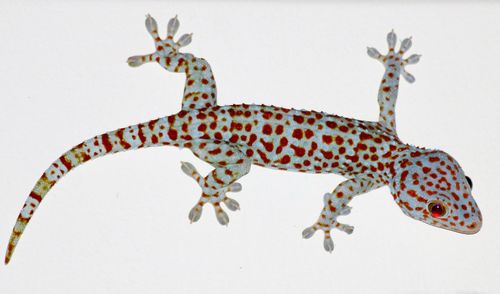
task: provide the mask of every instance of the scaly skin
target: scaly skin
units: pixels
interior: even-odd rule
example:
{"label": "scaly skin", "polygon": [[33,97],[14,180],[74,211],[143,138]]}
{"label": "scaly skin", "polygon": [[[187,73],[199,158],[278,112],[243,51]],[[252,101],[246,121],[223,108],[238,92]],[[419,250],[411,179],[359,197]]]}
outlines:
{"label": "scaly skin", "polygon": [[57,181],[75,167],[89,160],[109,154],[146,147],[167,145],[188,148],[199,158],[211,164],[215,169],[204,177],[188,162],[181,162],[182,171],[195,180],[202,189],[201,197],[189,213],[189,218],[193,223],[200,219],[204,205],[208,203],[212,204],[219,222],[225,226],[230,220],[221,203],[233,211],[239,209],[239,203],[226,196],[226,192],[237,192],[242,189],[237,180],[249,172],[251,164],[283,170],[313,173],[336,173],[348,178],[332,191],[323,195],[324,206],[317,221],[303,231],[303,238],[310,238],[318,229],[324,232],[324,248],[331,253],[334,247],[330,231],[335,228],[351,234],[354,227],[337,222],[337,217],[349,214],[351,209],[348,204],[353,197],[389,184],[393,198],[406,215],[431,225],[461,233],[472,234],[480,230],[482,222],[481,214],[471,194],[472,183],[455,160],[443,151],[418,148],[401,142],[396,133],[395,110],[400,74],[409,82],[415,81],[403,66],[419,62],[418,54],[404,60],[403,55],[411,46],[411,39],[403,40],[400,50],[395,51],[396,36],[392,31],[387,37],[389,52],[384,56],[373,48],[368,48],[368,55],[382,62],[386,70],[380,86],[378,98],[380,109],[379,121],[375,122],[357,120],[319,112],[260,105],[239,105],[217,106],[215,81],[209,64],[203,59],[178,50],[191,42],[191,35],[183,35],[177,43],[172,40],[180,24],[176,17],[169,21],[167,39],[159,38],[156,21],[148,15],[146,22],[146,28],[155,41],[156,52],[148,55],[129,57],[128,62],[131,67],[155,61],[169,71],[186,73],[186,81],[181,112],[173,115],[109,132],[82,142],[58,158],[43,174],[29,195],[19,215],[9,242],[5,262],[8,263],[23,231],[46,194]]}

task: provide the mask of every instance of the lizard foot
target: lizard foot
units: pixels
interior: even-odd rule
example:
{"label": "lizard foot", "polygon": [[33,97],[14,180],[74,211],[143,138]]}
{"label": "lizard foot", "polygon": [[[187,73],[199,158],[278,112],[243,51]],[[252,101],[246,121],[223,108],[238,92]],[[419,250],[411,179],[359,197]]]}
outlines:
{"label": "lizard foot", "polygon": [[196,222],[200,219],[204,205],[208,203],[212,204],[215,210],[217,220],[222,225],[227,225],[229,222],[229,218],[227,214],[220,205],[222,202],[230,211],[235,211],[240,209],[239,203],[235,200],[226,196],[226,192],[238,192],[242,190],[241,184],[236,182],[226,187],[213,191],[205,191],[205,180],[191,163],[187,162],[181,162],[181,168],[184,173],[194,179],[199,184],[203,191],[202,195],[197,203],[190,211],[188,217],[191,223]]}
{"label": "lizard foot", "polygon": [[412,37],[402,40],[400,48],[398,52],[395,51],[395,48],[397,37],[393,30],[387,36],[387,41],[389,49],[388,53],[386,55],[382,55],[378,50],[372,47],[367,47],[367,52],[369,56],[382,62],[386,68],[390,67],[397,71],[400,70],[401,74],[405,79],[408,83],[413,83],[415,80],[414,76],[405,70],[405,66],[411,64],[415,64],[419,62],[421,55],[414,54],[409,57],[405,59],[403,57],[404,53],[410,49],[412,44]]}
{"label": "lizard foot", "polygon": [[147,62],[157,61],[161,57],[166,57],[173,54],[176,54],[181,47],[184,47],[190,44],[192,40],[192,34],[185,34],[180,37],[178,41],[173,40],[174,36],[178,29],[180,24],[176,16],[169,20],[167,28],[167,36],[165,39],[161,39],[158,33],[158,28],[156,20],[148,14],[145,23],[147,30],[154,40],[156,49],[156,52],[151,54],[145,55],[133,56],[128,58],[127,63],[132,67],[137,67]]}
{"label": "lizard foot", "polygon": [[342,216],[350,214],[352,208],[346,205],[342,199],[331,200],[335,197],[330,193],[326,193],[324,196],[325,207],[324,207],[320,216],[317,222],[313,225],[303,230],[302,234],[303,238],[308,239],[312,237],[318,229],[324,231],[324,239],[323,243],[324,249],[328,252],[332,252],[334,248],[334,244],[331,235],[331,229],[338,229],[348,234],[352,233],[355,227],[340,223],[336,220],[338,216]]}

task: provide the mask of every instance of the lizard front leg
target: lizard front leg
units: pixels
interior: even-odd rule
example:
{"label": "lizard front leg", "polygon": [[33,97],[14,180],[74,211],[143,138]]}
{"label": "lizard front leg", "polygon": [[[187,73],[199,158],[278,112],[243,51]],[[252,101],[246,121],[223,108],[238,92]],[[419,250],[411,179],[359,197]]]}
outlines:
{"label": "lizard front leg", "polygon": [[397,36],[392,30],[387,36],[387,41],[389,49],[388,53],[385,55],[380,54],[375,48],[368,47],[367,52],[369,56],[380,61],[385,66],[385,72],[379,88],[378,101],[380,110],[379,117],[379,122],[391,129],[396,133],[395,110],[395,106],[398,94],[399,82],[399,76],[402,75],[408,83],[412,83],[416,80],[412,75],[405,70],[405,65],[418,63],[421,55],[413,54],[408,59],[403,59],[404,53],[409,50],[412,44],[411,38],[407,38],[402,41],[399,51],[395,53],[395,47]]}
{"label": "lizard front leg", "polygon": [[228,144],[211,141],[207,141],[195,143],[190,148],[194,154],[203,160],[211,164],[215,169],[203,178],[192,164],[188,162],[181,162],[181,168],[183,172],[195,180],[200,186],[202,190],[202,194],[198,202],[191,210],[189,214],[189,218],[191,222],[195,222],[200,219],[202,212],[203,206],[208,203],[213,204],[218,222],[223,225],[227,225],[229,221],[228,215],[219,204],[224,203],[230,210],[234,211],[239,209],[239,204],[233,199],[226,196],[226,192],[238,192],[242,189],[240,184],[235,182],[250,171],[251,160],[242,152],[236,146]]}
{"label": "lizard front leg", "polygon": [[334,189],[332,193],[326,193],[323,198],[324,206],[317,222],[313,225],[305,229],[302,233],[303,237],[307,239],[313,236],[317,230],[322,230],[324,233],[324,247],[327,252],[333,252],[334,246],[330,233],[332,229],[338,229],[347,233],[352,234],[354,228],[352,226],[340,223],[337,221],[337,217],[349,214],[352,208],[347,205],[353,197],[367,192],[382,186],[384,185],[383,181],[365,178],[352,178],[341,183]]}

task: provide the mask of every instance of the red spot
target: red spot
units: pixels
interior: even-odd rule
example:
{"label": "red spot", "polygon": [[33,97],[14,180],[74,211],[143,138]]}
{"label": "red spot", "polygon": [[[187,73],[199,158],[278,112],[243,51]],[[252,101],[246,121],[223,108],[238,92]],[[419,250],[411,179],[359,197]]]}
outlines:
{"label": "red spot", "polygon": [[153,144],[157,144],[158,142],[158,137],[156,135],[152,135],[151,139]]}
{"label": "red spot", "polygon": [[266,163],[270,162],[269,161],[269,160],[266,155],[265,153],[260,150],[257,150],[258,153],[262,160]]}
{"label": "red spot", "polygon": [[339,150],[339,154],[344,154],[346,151],[347,150],[343,147],[340,147]]}
{"label": "red spot", "polygon": [[31,191],[29,195],[32,198],[36,200],[40,203],[42,201],[42,197],[35,192],[33,191]]}
{"label": "red spot", "polygon": [[249,146],[253,146],[251,145],[257,140],[257,136],[255,134],[251,134],[249,138],[248,146],[249,144]]}
{"label": "red spot", "polygon": [[252,149],[247,149],[246,151],[246,155],[249,157],[253,156],[254,153]]}
{"label": "red spot", "polygon": [[200,124],[198,128],[199,131],[202,132],[206,131],[207,127],[206,124]]}
{"label": "red spot", "polygon": [[292,138],[293,137],[299,140],[302,139],[303,133],[304,132],[300,129],[295,129],[292,134]]}
{"label": "red spot", "polygon": [[439,158],[437,157],[430,157],[429,160],[431,162],[435,162],[439,161]]}
{"label": "red spot", "polygon": [[389,92],[390,91],[390,87],[388,86],[387,86],[383,88],[384,93],[385,92]]}
{"label": "red spot", "polygon": [[373,138],[373,136],[369,134],[362,132],[361,132],[359,136],[360,138],[360,140],[365,140]]}
{"label": "red spot", "polygon": [[283,164],[288,164],[291,160],[290,156],[286,155],[285,155],[281,158],[280,162]]}
{"label": "red spot", "polygon": [[405,171],[402,172],[401,177],[401,182],[404,182],[406,179],[409,173],[406,169]]}
{"label": "red spot", "polygon": [[273,151],[274,147],[275,146],[271,143],[273,142],[267,142],[262,139],[260,139],[260,141],[263,145],[266,150],[266,151],[270,152]]}
{"label": "red spot", "polygon": [[348,132],[348,127],[343,125],[339,127],[339,130],[342,132]]}
{"label": "red spot", "polygon": [[286,137],[282,137],[280,140],[280,144],[281,146],[285,146],[288,145],[288,141]]}
{"label": "red spot", "polygon": [[214,138],[218,140],[222,140],[223,138],[221,133],[220,132],[216,132],[214,135]]}
{"label": "red spot", "polygon": [[300,124],[304,122],[304,118],[303,116],[295,115],[294,114],[293,119],[294,121]]}
{"label": "red spot", "polygon": [[323,135],[322,138],[323,142],[327,144],[328,144],[332,143],[333,139],[332,140],[332,136],[327,135]]}
{"label": "red spot", "polygon": [[207,117],[205,113],[201,112],[200,112],[195,116],[199,119],[205,119]]}
{"label": "red spot", "polygon": [[239,137],[237,134],[233,134],[230,138],[229,141],[233,143],[236,143],[238,141]]}
{"label": "red spot", "polygon": [[123,128],[116,130],[116,136],[119,140],[120,145],[125,149],[128,149],[132,146],[124,139],[123,134],[124,136],[124,130]]}
{"label": "red spot", "polygon": [[327,121],[326,124],[329,128],[333,129],[337,128],[337,123],[332,121]]}
{"label": "red spot", "polygon": [[301,157],[305,155],[305,149],[301,147],[293,145],[292,143],[290,146],[294,151],[296,156],[297,156]]}
{"label": "red spot", "polygon": [[303,164],[305,165],[303,166],[308,166],[312,163],[308,160],[304,160]]}
{"label": "red spot", "polygon": [[312,130],[308,129],[305,131],[305,136],[307,139],[311,138],[314,134],[314,132]]}
{"label": "red spot", "polygon": [[208,152],[209,154],[214,155],[220,154],[222,152],[220,148],[215,148],[217,149],[209,150]]}
{"label": "red spot", "polygon": [[245,131],[250,132],[252,128],[252,125],[249,123],[248,122],[245,126]]}
{"label": "red spot", "polygon": [[307,122],[309,125],[313,125],[315,123],[315,119],[313,118],[309,118],[308,117]]}
{"label": "red spot", "polygon": [[321,150],[320,151],[326,159],[332,159],[333,157],[333,153],[331,151],[327,151]]}
{"label": "red spot", "polygon": [[267,124],[265,124],[262,129],[262,132],[267,135],[271,135],[272,133],[272,129],[271,125]]}
{"label": "red spot", "polygon": [[72,162],[68,160],[64,154],[63,156],[59,157],[59,160],[61,160],[61,162],[68,171],[72,169],[71,168],[74,166],[70,163]]}
{"label": "red spot", "polygon": [[182,131],[186,133],[188,132],[188,125],[189,124],[185,123],[181,126]]}
{"label": "red spot", "polygon": [[109,135],[108,134],[104,134],[101,136],[102,142],[102,143],[106,151],[106,152],[110,152],[113,148],[113,146],[110,141],[109,139]]}
{"label": "red spot", "polygon": [[178,135],[176,130],[174,129],[169,129],[168,134],[169,138],[174,141],[175,140],[177,139],[177,135]]}
{"label": "red spot", "polygon": [[337,145],[341,145],[344,141],[344,139],[342,137],[338,136],[335,138],[335,141]]}
{"label": "red spot", "polygon": [[153,130],[155,126],[159,119],[155,119],[150,121],[149,120],[148,126],[150,130]]}
{"label": "red spot", "polygon": [[276,125],[275,133],[278,135],[282,134],[284,130],[283,125],[278,125],[277,127]]}
{"label": "red spot", "polygon": [[142,147],[145,144],[146,138],[144,134],[142,129],[143,125],[141,124],[140,124],[136,127],[138,127],[138,135],[140,142],[141,140],[141,145],[138,147]]}
{"label": "red spot", "polygon": [[201,82],[206,85],[207,83],[208,85],[208,80],[206,79],[202,79]]}
{"label": "red spot", "polygon": [[231,122],[230,128],[232,132],[235,128],[237,130],[241,130],[243,129],[243,125],[241,123]]}
{"label": "red spot", "polygon": [[354,155],[352,156],[346,155],[346,158],[352,161],[353,162],[357,162],[359,161],[359,157],[358,155]]}
{"label": "red spot", "polygon": [[263,111],[263,118],[267,120],[271,118],[272,116],[272,112],[267,111]]}

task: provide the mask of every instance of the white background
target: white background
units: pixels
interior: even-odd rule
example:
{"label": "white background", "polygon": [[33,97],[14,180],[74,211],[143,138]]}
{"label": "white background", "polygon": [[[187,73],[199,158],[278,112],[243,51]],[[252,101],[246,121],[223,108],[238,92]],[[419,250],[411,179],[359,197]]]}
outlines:
{"label": "white background", "polygon": [[355,226],[354,234],[334,233],[334,254],[324,253],[321,233],[310,240],[301,240],[301,230],[315,221],[322,207],[322,195],[343,180],[340,176],[299,174],[255,167],[241,181],[244,190],[234,196],[242,206],[241,212],[231,213],[229,228],[218,225],[211,209],[206,209],[200,223],[189,225],[187,214],[201,192],[193,180],[181,173],[179,160],[191,161],[205,173],[210,169],[186,150],[154,148],[109,156],[81,166],[54,187],[28,227],[9,266],[0,266],[0,293],[321,293],[444,293],[465,294],[498,293],[500,269],[499,108],[500,6],[485,2],[404,3],[388,2],[347,4],[343,2],[274,2],[270,3],[220,2],[207,3],[183,2],[21,2],[2,1],[0,7],[0,248],[3,253],[19,209],[41,173],[66,149],[96,134],[177,112],[180,108],[184,75],[169,73],[152,63],[133,70],[124,62],[128,56],[152,52],[153,44],[143,25],[146,12],[156,17],[164,33],[168,19],[177,13],[181,22],[180,33],[194,32],[192,44],[184,50],[206,58],[213,67],[219,90],[219,103],[263,103],[297,108],[314,109],[367,120],[377,120],[377,90],[384,68],[365,54],[367,44],[386,52],[385,34],[393,27],[401,38],[413,35],[414,45],[410,52],[423,54],[421,62],[409,68],[418,81],[412,85],[402,82],[397,112],[399,135],[407,143],[445,150],[455,157],[474,182],[474,195],[485,217],[482,231],[474,236],[461,235],[429,226],[406,217],[394,203],[386,186],[352,201],[353,213],[342,220]]}

